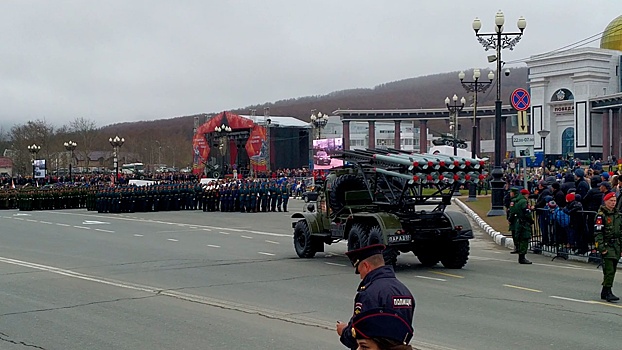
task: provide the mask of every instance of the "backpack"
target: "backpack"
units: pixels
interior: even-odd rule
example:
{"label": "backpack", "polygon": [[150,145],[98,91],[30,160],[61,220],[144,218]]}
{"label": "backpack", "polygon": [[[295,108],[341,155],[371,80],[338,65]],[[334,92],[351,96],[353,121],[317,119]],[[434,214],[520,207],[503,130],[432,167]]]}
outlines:
{"label": "backpack", "polygon": [[563,228],[567,228],[570,224],[570,216],[564,210],[559,207],[556,207],[553,211],[552,218],[553,216],[553,221],[561,227]]}

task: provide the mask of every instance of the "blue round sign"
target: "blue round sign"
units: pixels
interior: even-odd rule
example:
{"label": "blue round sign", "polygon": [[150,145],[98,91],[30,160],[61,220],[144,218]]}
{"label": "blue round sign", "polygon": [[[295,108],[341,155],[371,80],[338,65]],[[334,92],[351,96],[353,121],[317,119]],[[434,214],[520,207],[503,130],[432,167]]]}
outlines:
{"label": "blue round sign", "polygon": [[528,92],[524,89],[521,88],[515,89],[511,95],[511,103],[514,108],[518,111],[523,111],[528,109],[530,105],[530,96]]}

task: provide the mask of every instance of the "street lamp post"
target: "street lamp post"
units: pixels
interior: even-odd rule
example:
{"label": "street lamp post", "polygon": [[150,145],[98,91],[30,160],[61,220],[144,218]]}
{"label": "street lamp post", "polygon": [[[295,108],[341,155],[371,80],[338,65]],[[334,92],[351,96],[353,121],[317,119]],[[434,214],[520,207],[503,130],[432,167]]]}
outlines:
{"label": "street lamp post", "polygon": [[32,145],[27,146],[28,151],[31,153],[32,165],[32,171],[33,183],[35,180],[35,175],[36,177],[35,170],[35,162],[37,153],[40,151],[41,147],[33,143]]}
{"label": "street lamp post", "polygon": [[109,138],[109,142],[113,148],[114,152],[113,157],[114,155],[114,160],[115,174],[116,178],[115,179],[115,185],[119,178],[119,169],[118,162],[119,148],[123,145],[125,141],[124,138],[120,138],[119,136],[115,136],[114,138]]}
{"label": "street lamp post", "polygon": [[505,142],[505,135],[502,135],[502,124],[503,122],[501,112],[502,108],[501,93],[501,76],[500,76],[502,64],[501,55],[501,51],[506,48],[512,50],[522,37],[525,28],[527,24],[525,18],[521,16],[518,20],[517,25],[520,32],[503,32],[505,19],[503,12],[498,11],[495,17],[495,33],[479,33],[481,26],[481,21],[477,17],[473,22],[472,27],[475,32],[477,39],[486,51],[496,49],[496,56],[489,57],[490,62],[497,61],[497,88],[495,106],[495,144],[494,167],[491,172],[491,209],[487,215],[490,216],[498,216],[505,215],[503,208],[504,187],[503,172],[501,165],[501,150],[503,142]]}
{"label": "street lamp post", "polygon": [[74,153],[73,153],[77,146],[76,142],[70,140],[70,141],[64,143],[64,146],[66,150],[70,152],[69,172],[69,177],[71,182],[73,181],[72,174],[72,166],[74,155]]}
{"label": "street lamp post", "polygon": [[[474,69],[472,81],[465,81],[465,72],[460,72],[458,76],[464,89],[468,92],[473,92],[474,96],[472,130],[472,134],[471,155],[475,159],[480,151],[480,141],[478,137],[477,114],[478,93],[484,93],[491,85],[494,78],[494,74],[491,70],[488,75],[489,82],[482,82],[479,80],[481,73],[479,69]],[[469,187],[469,195],[467,201],[476,201],[477,189],[477,184],[473,181],[471,181]]]}
{"label": "street lamp post", "polygon": [[226,153],[227,148],[223,145],[230,139],[228,139],[228,135],[232,130],[232,128],[226,125],[223,124],[220,126],[215,127],[215,131],[217,139],[218,138],[220,138],[220,144],[219,148],[221,153],[222,159],[222,170],[225,171]]}
{"label": "street lamp post", "polygon": [[463,109],[465,105],[466,101],[464,97],[460,98],[460,103],[458,103],[458,97],[455,93],[451,100],[446,96],[445,102],[446,106],[450,113],[450,131],[452,132],[453,142],[453,150],[454,156],[457,156],[458,126],[458,115]]}
{"label": "street lamp post", "polygon": [[541,141],[543,150],[543,168],[545,168],[547,167],[546,148],[546,139],[550,133],[550,131],[548,130],[543,129],[543,130],[538,131],[539,136],[541,137]]}
{"label": "street lamp post", "polygon": [[317,140],[321,139],[321,130],[327,125],[328,121],[328,115],[321,113],[322,112],[315,113],[315,110],[312,110],[312,115],[310,116],[311,122],[313,126],[317,131]]}

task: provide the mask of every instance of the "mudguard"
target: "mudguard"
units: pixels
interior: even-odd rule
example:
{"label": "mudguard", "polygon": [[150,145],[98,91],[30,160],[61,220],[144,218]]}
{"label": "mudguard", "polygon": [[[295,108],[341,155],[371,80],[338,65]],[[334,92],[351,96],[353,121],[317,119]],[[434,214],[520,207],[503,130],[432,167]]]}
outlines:
{"label": "mudguard", "polygon": [[391,213],[385,212],[378,212],[374,213],[368,212],[361,212],[352,215],[347,224],[345,232],[349,232],[350,227],[354,223],[364,222],[370,227],[375,225],[375,224],[379,225],[383,232],[385,238],[389,236],[394,235],[397,231],[402,229],[402,225],[397,215]]}
{"label": "mudguard", "polygon": [[461,226],[462,228],[458,233],[457,231],[457,236],[451,239],[456,240],[473,239],[474,237],[472,227],[466,215],[462,213],[458,212],[450,211],[444,211],[444,215],[449,219],[453,227]]}
{"label": "mudguard", "polygon": [[[296,212],[291,215],[291,219],[304,219],[307,221],[310,232],[313,235],[320,234],[324,236],[326,233],[323,226],[323,223],[317,212]],[[292,222],[292,228],[295,224],[295,222]]]}

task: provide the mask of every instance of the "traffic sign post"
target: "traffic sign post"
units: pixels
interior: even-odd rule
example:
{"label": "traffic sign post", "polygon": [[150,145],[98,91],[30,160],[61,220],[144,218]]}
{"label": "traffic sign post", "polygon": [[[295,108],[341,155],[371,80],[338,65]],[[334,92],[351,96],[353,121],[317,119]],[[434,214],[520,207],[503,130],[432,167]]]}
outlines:
{"label": "traffic sign post", "polygon": [[525,89],[519,88],[512,92],[510,100],[513,107],[518,111],[525,111],[529,108],[530,104],[530,95]]}
{"label": "traffic sign post", "polygon": [[527,134],[529,131],[529,124],[528,120],[527,111],[518,111],[517,115],[518,123],[518,132],[522,134]]}
{"label": "traffic sign post", "polygon": [[529,146],[533,147],[535,144],[535,136],[532,134],[516,134],[512,136],[512,146],[516,147],[523,146]]}

